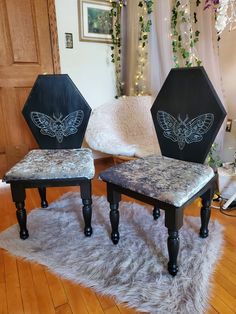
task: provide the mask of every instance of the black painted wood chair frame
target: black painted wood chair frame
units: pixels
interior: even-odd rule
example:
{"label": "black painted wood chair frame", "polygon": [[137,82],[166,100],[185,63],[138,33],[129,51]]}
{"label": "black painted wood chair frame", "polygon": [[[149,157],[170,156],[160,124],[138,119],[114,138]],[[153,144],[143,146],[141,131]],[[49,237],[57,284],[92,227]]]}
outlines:
{"label": "black painted wood chair frame", "polygon": [[[26,101],[22,112],[27,123],[40,148],[30,152],[4,176],[4,180],[11,185],[12,198],[16,206],[16,213],[20,228],[20,239],[27,239],[29,235],[27,228],[27,218],[25,206],[26,189],[31,188],[38,188],[41,200],[41,206],[44,208],[48,206],[46,195],[46,187],[74,186],[80,186],[81,195],[83,206],[84,224],[85,222],[84,232],[86,236],[91,236],[92,232],[91,221],[92,211],[91,180],[93,176],[94,166],[91,150],[81,148],[81,147],[91,112],[91,108],[67,74],[51,74],[47,75],[39,75],[36,80],[32,89]],[[20,169],[14,170],[15,166]]]}
{"label": "black painted wood chair frame", "polygon": [[25,206],[26,193],[26,189],[31,188],[38,188],[41,199],[41,205],[43,209],[49,206],[46,199],[46,187],[51,187],[74,186],[80,186],[81,197],[83,205],[83,214],[85,226],[84,229],[84,234],[87,236],[91,236],[92,232],[91,222],[92,210],[91,184],[91,180],[84,178],[78,178],[80,179],[52,180],[40,180],[22,181],[24,180],[7,182],[10,183],[11,188],[12,198],[15,203],[16,207],[16,214],[20,229],[20,238],[24,240],[28,238],[29,234],[27,227],[27,216]]}
{"label": "black painted wood chair frame", "polygon": [[173,276],[177,275],[178,269],[177,259],[179,250],[179,237],[178,232],[183,224],[183,216],[184,208],[191,203],[198,197],[202,197],[201,218],[200,237],[205,238],[208,236],[208,227],[211,211],[211,202],[214,190],[214,184],[216,179],[215,175],[207,184],[185,203],[180,207],[176,207],[158,200],[122,187],[107,182],[107,198],[110,205],[110,218],[112,231],[111,236],[112,242],[117,245],[119,241],[119,204],[122,194],[126,195],[143,202],[154,206],[153,213],[154,219],[158,219],[160,212],[159,207],[165,211],[165,226],[167,227],[169,236],[168,235],[167,243],[169,256],[168,269],[169,273]]}
{"label": "black painted wood chair frame", "polygon": [[208,165],[203,165],[205,161],[226,114],[225,110],[203,67],[188,67],[171,69],[152,106],[151,113],[161,151],[161,155],[146,156],[136,161],[131,161],[104,171],[99,175],[107,184],[108,200],[110,204],[110,217],[112,228],[112,241],[116,244],[119,240],[118,226],[119,222],[119,203],[122,193],[154,206],[153,215],[155,220],[159,218],[161,208],[165,211],[165,224],[169,234],[167,242],[169,256],[168,271],[174,276],[178,271],[177,259],[179,248],[179,240],[178,231],[182,227],[184,208],[200,195],[202,199],[200,236],[204,238],[208,236],[208,224],[210,217],[210,206],[216,177],[213,170]]}

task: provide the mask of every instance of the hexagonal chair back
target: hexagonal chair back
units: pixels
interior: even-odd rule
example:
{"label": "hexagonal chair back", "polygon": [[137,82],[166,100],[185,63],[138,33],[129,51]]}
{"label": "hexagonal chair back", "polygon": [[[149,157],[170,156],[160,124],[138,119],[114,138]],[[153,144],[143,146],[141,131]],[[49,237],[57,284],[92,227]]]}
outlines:
{"label": "hexagonal chair back", "polygon": [[165,81],[151,109],[152,116],[162,154],[165,156],[181,160],[203,163],[204,162],[218,132],[225,117],[225,110],[218,96],[203,67],[172,69]]}
{"label": "hexagonal chair back", "polygon": [[196,68],[172,69],[162,87],[151,109],[154,124],[162,153],[162,156],[152,155],[112,167],[100,173],[101,179],[107,183],[107,197],[110,204],[111,238],[114,244],[119,243],[119,204],[122,193],[147,203],[153,206],[153,218],[158,220],[161,208],[165,213],[165,225],[168,230],[167,246],[169,255],[168,270],[171,275],[175,276],[179,270],[177,260],[179,248],[179,230],[183,224],[183,212],[185,207],[198,197],[202,197],[200,237],[204,238],[208,236],[208,224],[210,217],[210,206],[216,177],[212,168],[203,163],[225,117],[226,113],[218,97],[203,68]]}
{"label": "hexagonal chair back", "polygon": [[90,149],[84,148],[80,148],[82,143],[91,112],[91,109],[81,94],[68,75],[64,74],[58,75],[39,75],[30,93],[23,109],[23,114],[40,148],[32,150],[20,161],[7,172],[2,180],[11,184],[12,197],[17,209],[17,217],[20,228],[20,238],[25,239],[29,236],[26,224],[26,218],[25,199],[26,195],[25,190],[28,188],[38,187],[40,195],[42,208],[48,206],[46,196],[46,187],[51,186],[64,186],[79,185],[83,204],[83,212],[85,224],[84,231],[85,235],[89,237],[92,233],[91,220],[92,209],[91,206],[91,180],[95,173],[92,153]]}
{"label": "hexagonal chair back", "polygon": [[75,148],[80,148],[85,134],[91,111],[91,109],[82,95],[67,74],[61,74],[59,75],[39,75],[23,108],[23,114],[40,148],[46,149]]}

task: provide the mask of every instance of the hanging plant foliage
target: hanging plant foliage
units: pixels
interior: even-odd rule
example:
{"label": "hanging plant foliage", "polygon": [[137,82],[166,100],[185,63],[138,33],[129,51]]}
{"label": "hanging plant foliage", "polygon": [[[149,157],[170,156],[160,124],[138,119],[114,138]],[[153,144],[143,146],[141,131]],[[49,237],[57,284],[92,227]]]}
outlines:
{"label": "hanging plant foliage", "polygon": [[122,8],[127,5],[127,0],[118,0],[116,1],[111,1],[112,5],[112,8],[110,12],[110,16],[112,17],[113,23],[113,27],[110,32],[111,34],[112,40],[111,51],[111,62],[115,64],[116,87],[117,92],[116,99],[124,94],[124,83],[122,82],[121,73],[122,68],[121,51],[121,16]]}
{"label": "hanging plant foliage", "polygon": [[[193,23],[197,24],[197,15],[195,11],[192,17],[190,6],[190,2],[185,0],[173,0],[173,4],[171,20],[171,27],[172,47],[174,63],[176,67],[184,66],[188,67],[201,65],[201,60],[197,57],[196,44],[199,40],[199,36],[200,34],[199,30],[193,28]],[[200,0],[196,0],[196,6],[200,5]]]}
{"label": "hanging plant foliage", "polygon": [[139,33],[139,42],[137,50],[137,63],[136,67],[137,69],[135,74],[134,87],[134,95],[142,95],[146,93],[146,70],[148,55],[148,41],[152,23],[151,20],[151,14],[153,10],[153,0],[140,0],[138,4],[139,12],[138,11]]}

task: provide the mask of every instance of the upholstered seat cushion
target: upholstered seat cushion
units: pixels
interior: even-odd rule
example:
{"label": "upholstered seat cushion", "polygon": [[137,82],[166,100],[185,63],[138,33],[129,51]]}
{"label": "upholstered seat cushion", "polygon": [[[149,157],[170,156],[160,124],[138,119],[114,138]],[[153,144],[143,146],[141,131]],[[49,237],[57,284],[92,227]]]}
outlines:
{"label": "upholstered seat cushion", "polygon": [[93,178],[95,172],[93,158],[91,150],[86,148],[82,149],[38,149],[30,151],[26,156],[6,173],[3,180],[7,182],[23,180],[35,180],[68,179],[86,178],[90,179]]}
{"label": "upholstered seat cushion", "polygon": [[100,176],[104,181],[115,184],[128,189],[178,207],[182,206],[186,202],[196,193],[209,182],[214,175],[213,169],[206,165],[195,163],[178,160],[161,156],[152,155],[109,168],[101,173]]}

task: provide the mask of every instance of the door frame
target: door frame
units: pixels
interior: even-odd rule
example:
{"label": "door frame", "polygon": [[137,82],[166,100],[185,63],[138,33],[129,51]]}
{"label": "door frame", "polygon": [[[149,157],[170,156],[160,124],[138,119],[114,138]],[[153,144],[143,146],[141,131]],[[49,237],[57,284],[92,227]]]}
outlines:
{"label": "door frame", "polygon": [[55,0],[47,0],[48,10],[49,24],[50,32],[51,46],[52,50],[53,66],[54,72],[55,74],[59,74],[61,73],[60,60],[59,46],[58,39],[57,22],[56,15]]}

